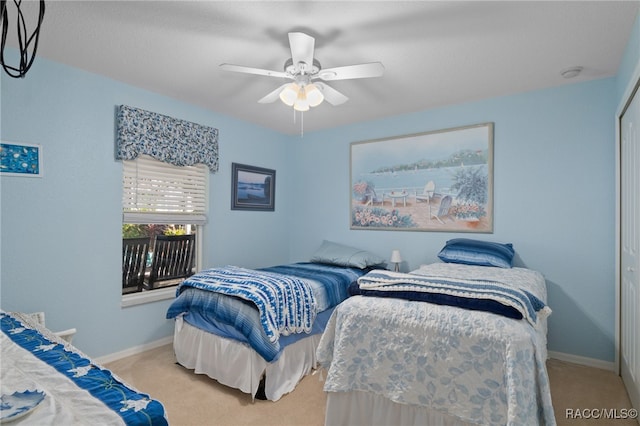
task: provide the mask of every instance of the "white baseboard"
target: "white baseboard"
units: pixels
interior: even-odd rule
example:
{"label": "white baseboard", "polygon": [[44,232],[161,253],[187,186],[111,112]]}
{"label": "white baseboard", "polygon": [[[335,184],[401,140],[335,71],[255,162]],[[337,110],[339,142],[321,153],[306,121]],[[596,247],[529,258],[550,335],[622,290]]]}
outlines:
{"label": "white baseboard", "polygon": [[122,351],[93,359],[95,363],[102,364],[106,364],[110,362],[116,361],[123,358],[141,353],[145,351],[169,344],[173,343],[173,335],[171,335],[153,342],[137,346],[132,347]]}
{"label": "white baseboard", "polygon": [[590,367],[602,369],[615,372],[615,363],[586,357],[558,352],[552,351],[548,351],[549,358],[557,359],[558,360],[573,363]]}

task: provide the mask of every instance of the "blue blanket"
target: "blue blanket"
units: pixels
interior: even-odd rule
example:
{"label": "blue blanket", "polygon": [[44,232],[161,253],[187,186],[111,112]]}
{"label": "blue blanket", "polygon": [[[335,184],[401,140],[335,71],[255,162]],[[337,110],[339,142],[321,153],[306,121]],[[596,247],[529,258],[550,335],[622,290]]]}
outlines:
{"label": "blue blanket", "polygon": [[[202,290],[198,288],[186,286],[178,290],[178,296],[169,307],[166,315],[168,319],[183,315],[184,320],[194,326],[215,334],[247,343],[266,360],[270,362],[277,359],[283,347],[279,339],[273,342],[269,339],[262,325],[260,315],[256,305],[251,301],[217,292]],[[298,263],[272,267],[258,271],[282,273],[303,279],[309,279],[316,281],[314,285],[322,290],[328,300],[323,303],[325,309],[329,309],[343,301],[348,295],[348,286],[367,271],[366,270],[313,263]],[[311,333],[318,331],[316,327],[312,327]]]}
{"label": "blue blanket", "polygon": [[367,271],[359,269],[339,266],[306,262],[282,265],[259,269],[259,270],[273,272],[317,281],[321,283],[326,292],[327,302],[327,309],[336,306],[348,297],[348,285],[362,275]]}
{"label": "blue blanket", "polygon": [[358,279],[357,288],[350,289],[352,294],[360,294],[365,296],[394,297],[460,307],[470,309],[487,311],[513,318],[520,319],[524,318],[534,326],[537,320],[537,312],[546,306],[540,299],[528,292],[504,283],[494,281],[437,277],[400,273],[381,270],[375,270]]}
{"label": "blue blanket", "polygon": [[220,268],[214,268],[203,271],[190,277],[180,284],[177,290],[178,295],[185,289],[191,287],[223,294],[238,297],[255,304],[259,311],[261,324],[267,336],[271,342],[276,342],[281,334],[287,335],[291,333],[310,332],[317,310],[315,297],[309,285],[298,278],[271,272],[254,270],[233,266],[227,266]]}
{"label": "blue blanket", "polygon": [[[168,425],[163,405],[146,394],[138,393],[120,381],[108,370],[94,364],[88,359],[75,352],[69,351],[62,345],[52,341],[36,330],[25,326],[11,315],[1,312],[0,317],[2,331],[15,343],[31,353],[35,357],[48,364],[77,386],[87,391],[90,395],[99,400],[107,407],[119,415],[127,425]],[[82,405],[82,400],[77,403]]]}

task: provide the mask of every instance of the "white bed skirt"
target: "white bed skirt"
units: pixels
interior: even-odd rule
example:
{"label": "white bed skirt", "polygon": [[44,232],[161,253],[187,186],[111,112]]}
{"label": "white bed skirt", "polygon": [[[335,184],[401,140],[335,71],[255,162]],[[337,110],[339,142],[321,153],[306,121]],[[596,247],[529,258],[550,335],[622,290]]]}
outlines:
{"label": "white bed skirt", "polygon": [[350,392],[327,392],[327,401],[325,419],[325,426],[378,426],[386,426],[390,425],[401,426],[472,426],[473,424],[465,422],[457,418],[423,407],[413,406],[396,403],[380,395],[361,391],[354,391]]}
{"label": "white bed skirt", "polygon": [[236,388],[255,397],[261,379],[264,373],[265,381],[265,395],[268,400],[276,401],[294,389],[300,380],[316,367],[316,350],[322,334],[311,335],[285,347],[277,361],[269,363],[248,345],[201,330],[183,321],[182,316],[175,320],[174,347],[177,362],[186,368],[193,369],[196,374],[204,374],[227,386]]}

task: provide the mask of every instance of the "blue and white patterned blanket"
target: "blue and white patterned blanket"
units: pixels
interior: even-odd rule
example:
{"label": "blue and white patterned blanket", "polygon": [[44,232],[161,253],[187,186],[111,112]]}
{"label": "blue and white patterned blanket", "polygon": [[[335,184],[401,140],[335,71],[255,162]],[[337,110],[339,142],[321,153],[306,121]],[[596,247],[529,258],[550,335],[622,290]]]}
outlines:
{"label": "blue and white patterned blanket", "polygon": [[18,320],[16,316],[0,311],[2,360],[0,367],[2,393],[39,389],[47,395],[34,411],[25,418],[25,423],[36,424],[74,424],[145,425],[166,426],[168,422],[163,405],[146,394],[140,393],[122,382],[108,370],[95,364],[73,346],[50,339],[38,330]]}
{"label": "blue and white patterned blanket", "polygon": [[[449,296],[443,304],[472,308],[475,301],[493,301],[513,309],[534,326],[537,320],[537,311],[545,308],[545,304],[538,298],[529,292],[509,284],[502,283],[495,280],[419,275],[379,270],[375,270],[359,278],[358,285],[366,297],[368,291],[385,292],[403,298],[409,292],[417,292],[418,294],[439,295]],[[416,300],[431,301],[426,295],[425,297],[412,299]],[[497,314],[496,309],[488,310]]]}
{"label": "blue and white patterned blanket", "polygon": [[288,335],[292,333],[310,332],[317,313],[317,303],[311,287],[303,281],[295,277],[264,271],[260,271],[233,266],[208,269],[192,276],[183,282],[177,289],[177,296],[186,288],[191,287],[241,298],[255,304],[259,311],[261,324],[268,338],[272,342],[277,341],[280,335]]}
{"label": "blue and white patterned blanket", "polygon": [[[316,353],[320,365],[328,369],[324,389],[328,392],[346,392],[359,391],[377,394],[397,403],[436,411],[469,423],[493,426],[556,425],[546,367],[546,316],[540,310],[536,324],[533,328],[530,323],[476,310],[391,298],[352,296],[336,308],[325,330]],[[449,264],[424,265],[411,274],[466,279],[481,279],[506,283],[529,292],[544,302],[546,298],[545,279],[540,273],[522,268],[509,269]]]}
{"label": "blue and white patterned blanket", "polygon": [[[233,296],[189,287],[184,288],[168,308],[166,316],[168,319],[183,316],[184,321],[195,327],[220,336],[249,344],[259,355],[269,362],[276,360],[286,344],[293,343],[306,333],[291,334],[284,339],[270,341],[262,325],[260,315],[255,304]],[[317,302],[319,312],[331,309],[348,297],[347,288],[367,271],[362,269],[306,262],[274,266],[259,270],[289,275],[299,278],[311,286]],[[323,318],[320,325],[317,316],[310,334],[322,332],[327,321]]]}

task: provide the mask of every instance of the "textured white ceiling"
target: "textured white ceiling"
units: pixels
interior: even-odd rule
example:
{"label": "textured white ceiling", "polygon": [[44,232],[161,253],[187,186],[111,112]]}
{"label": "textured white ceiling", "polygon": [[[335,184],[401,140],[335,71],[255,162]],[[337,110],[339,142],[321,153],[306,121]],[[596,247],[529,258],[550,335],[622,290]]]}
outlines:
{"label": "textured white ceiling", "polygon": [[[381,60],[386,69],[382,78],[336,81],[329,84],[351,99],[340,107],[324,103],[304,114],[305,132],[491,97],[506,95],[616,75],[640,5],[640,1],[497,1],[332,1],[48,1],[37,56],[64,63],[288,134],[299,133],[301,123],[294,124],[292,109],[280,103],[260,104],[256,101],[286,81],[277,78],[220,71],[221,62],[280,71],[290,55],[287,32],[300,30],[316,38],[315,57],[327,68]],[[564,79],[559,72],[576,64],[585,70],[575,79]],[[26,16],[36,18],[38,3],[30,0],[21,6]],[[9,45],[15,42],[15,27],[9,26]],[[11,19],[16,7],[7,2]]]}

